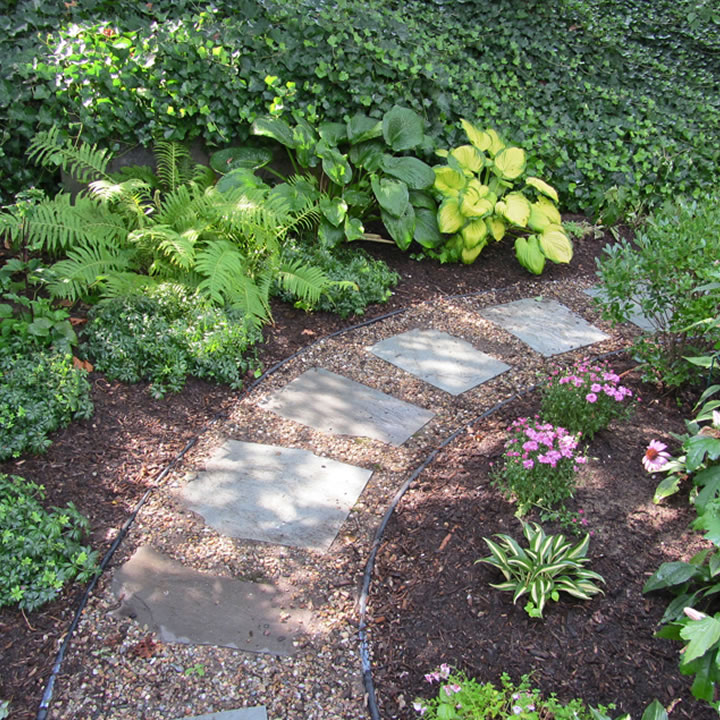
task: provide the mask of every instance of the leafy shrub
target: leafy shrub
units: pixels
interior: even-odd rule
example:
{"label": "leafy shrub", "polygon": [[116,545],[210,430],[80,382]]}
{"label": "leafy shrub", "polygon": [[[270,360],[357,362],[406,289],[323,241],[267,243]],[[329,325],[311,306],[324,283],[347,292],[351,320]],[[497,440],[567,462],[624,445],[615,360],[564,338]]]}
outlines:
{"label": "leafy shrub", "polygon": [[64,509],[54,508],[53,512],[46,511],[40,503],[44,496],[43,487],[19,477],[0,474],[0,606],[16,605],[25,610],[33,610],[54,598],[68,581],[75,579],[82,582],[88,580],[95,572],[97,553],[80,543],[88,528],[88,522],[70,502]]}
{"label": "leafy shrub", "polygon": [[[284,252],[287,259],[300,261],[305,264],[320,268],[331,281],[338,281],[338,285],[331,285],[316,303],[299,305],[307,309],[333,312],[344,318],[353,315],[362,315],[367,305],[386,302],[392,294],[391,288],[395,286],[399,280],[399,276],[382,260],[373,258],[361,248],[342,246],[330,248],[320,244],[313,244],[299,241],[285,245]],[[291,301],[292,297],[286,293],[279,293],[284,300]]]}
{"label": "leafy shrub", "polygon": [[557,368],[550,371],[550,376],[544,385],[540,414],[545,420],[565,428],[571,432],[582,434],[584,440],[591,440],[596,432],[607,427],[613,419],[626,419],[632,411],[630,400],[633,391],[620,384],[620,377],[610,369],[606,361],[591,365],[586,359],[576,363],[570,368],[564,371]]}
{"label": "leafy shrub", "polygon": [[598,274],[604,286],[605,296],[600,300],[605,317],[616,322],[628,322],[635,303],[654,326],[655,334],[642,336],[634,345],[633,350],[637,357],[645,363],[644,379],[663,383],[668,386],[677,386],[693,380],[693,368],[683,360],[683,356],[698,355],[720,342],[720,325],[701,327],[697,324],[716,317],[720,302],[720,203],[714,196],[695,201],[679,200],[662,208],[649,217],[646,225],[637,235],[633,244],[625,241],[606,247],[603,255],[598,261]]}
{"label": "leafy shrub", "polygon": [[571,434],[563,428],[542,422],[536,417],[532,419],[522,417],[514,421],[509,428],[513,435],[505,444],[504,461],[502,467],[493,472],[493,482],[502,489],[507,496],[515,498],[518,504],[518,512],[524,515],[532,505],[539,505],[547,509],[559,504],[573,495],[575,474],[579,465],[587,461],[577,450],[580,436]]}
{"label": "leafy shrub", "polygon": [[[429,684],[439,683],[437,697],[429,699],[417,698],[412,707],[426,720],[488,720],[492,718],[519,718],[523,720],[551,719],[556,720],[610,720],[607,713],[614,705],[589,708],[578,698],[562,704],[553,694],[545,698],[539,690],[531,687],[529,675],[523,675],[518,683],[514,683],[506,672],[501,675],[499,688],[492,683],[481,684],[461,671],[451,669],[446,663],[424,677]],[[644,713],[642,720],[667,720],[667,714],[656,699]],[[629,714],[617,720],[630,720]]]}
{"label": "leafy shrub", "polygon": [[148,289],[145,295],[138,294],[101,301],[89,314],[83,349],[96,368],[110,378],[132,383],[148,379],[152,384],[150,390],[155,397],[161,397],[169,391],[178,392],[183,388],[187,374],[240,388],[245,374],[256,367],[253,345],[261,340],[261,331],[241,316],[227,313],[179,286],[167,284]]}
{"label": "leafy shrub", "polygon": [[0,377],[0,431],[2,438],[0,445],[0,460],[6,460],[25,452],[42,453],[51,443],[48,434],[66,425],[73,419],[86,419],[92,415],[93,405],[90,396],[90,386],[86,378],[86,371],[74,366],[72,355],[59,352],[48,351],[44,352],[32,351],[26,354],[0,354],[0,361],[3,367]]}
{"label": "leafy shrub", "polygon": [[550,599],[558,601],[560,591],[581,599],[587,599],[602,591],[594,584],[594,580],[605,582],[600,575],[583,567],[589,560],[586,556],[590,538],[589,534],[573,546],[563,535],[547,536],[537,523],[530,524],[522,523],[523,533],[530,547],[523,549],[514,539],[505,534],[496,534],[499,543],[483,538],[492,555],[475,561],[489,564],[499,569],[505,577],[505,582],[490,585],[495,588],[513,592],[513,604],[526,593],[530,597],[524,608],[528,615],[541,618],[545,604]]}
{"label": "leafy shrub", "polygon": [[[558,196],[554,188],[539,178],[526,174],[527,158],[524,149],[506,145],[493,129],[480,130],[464,118],[461,122],[470,144],[436,153],[447,158],[447,165],[435,168],[434,191],[442,198],[437,217],[440,232],[453,235],[440,250],[427,249],[427,253],[443,261],[461,261],[471,265],[490,240],[500,241],[509,230],[516,234],[515,249],[519,263],[534,274],[542,274],[546,259],[566,263],[572,258],[572,245],[565,232],[557,206]],[[532,192],[535,200],[531,203],[525,192]]]}

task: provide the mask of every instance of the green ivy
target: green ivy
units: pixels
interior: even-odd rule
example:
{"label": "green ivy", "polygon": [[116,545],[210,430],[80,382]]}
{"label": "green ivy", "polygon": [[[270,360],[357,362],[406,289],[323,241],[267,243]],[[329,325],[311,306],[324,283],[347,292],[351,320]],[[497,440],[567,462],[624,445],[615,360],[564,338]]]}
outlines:
{"label": "green ivy", "polygon": [[344,119],[360,111],[377,118],[397,103],[425,116],[430,134],[446,146],[460,141],[458,119],[463,116],[480,125],[494,127],[537,160],[529,172],[547,179],[559,192],[563,209],[593,211],[602,209],[606,192],[615,186],[631,188],[629,202],[654,202],[677,193],[692,194],[718,179],[720,108],[720,17],[713,0],[561,0],[553,4],[542,2],[446,3],[439,0],[365,1],[267,0],[132,3],[128,0],[87,0],[72,6],[34,1],[16,5],[0,19],[0,170],[6,199],[34,179],[24,163],[24,151],[33,132],[58,122],[72,134],[119,149],[156,138],[188,140],[199,137],[212,146],[245,141],[251,121],[270,110],[280,114],[294,108],[311,122]]}

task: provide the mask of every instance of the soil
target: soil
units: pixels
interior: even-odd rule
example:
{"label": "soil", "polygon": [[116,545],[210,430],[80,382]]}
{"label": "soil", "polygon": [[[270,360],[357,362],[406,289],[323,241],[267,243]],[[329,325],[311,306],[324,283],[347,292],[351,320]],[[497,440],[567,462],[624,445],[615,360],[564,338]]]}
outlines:
{"label": "soil", "polygon": [[[592,703],[612,702],[639,715],[640,703],[656,696],[665,704],[680,698],[671,717],[711,717],[688,693],[689,682],[677,672],[677,645],[651,637],[668,599],[642,596],[639,587],[664,559],[687,558],[694,548],[685,530],[691,516],[684,498],[657,507],[650,502],[654,485],[637,461],[650,438],[669,438],[669,431],[680,429],[682,416],[673,400],[645,386],[642,406],[631,425],[597,434],[591,453],[598,461],[591,463],[576,497],[595,530],[592,567],[606,578],[606,594],[587,605],[564,600],[547,609],[544,623],[531,619],[503,593],[488,590],[488,583],[496,581],[490,568],[472,562],[486,553],[481,537],[518,528],[512,509],[487,482],[488,463],[500,452],[500,431],[521,409],[514,407],[492,417],[479,438],[466,434],[450,445],[404,498],[388,528],[371,592],[376,685],[384,717],[413,717],[409,705],[416,695],[427,694],[422,675],[441,662],[449,662],[481,678],[494,679],[504,670],[515,677],[534,669],[536,685],[564,696],[579,696]],[[110,529],[122,524],[153,481],[207,425],[224,417],[239,397],[233,390],[190,379],[182,392],[157,401],[150,396],[145,385],[128,386],[91,373],[94,416],[56,433],[48,453],[0,464],[0,472],[20,475],[45,485],[48,506],[62,506],[71,500],[91,521],[90,543],[103,554],[112,542]],[[531,278],[515,261],[510,244],[489,247],[474,265],[466,267],[414,261],[390,245],[369,245],[367,249],[386,260],[402,277],[389,303],[369,308],[363,318],[341,319],[324,313],[306,314],[287,305],[273,304],[274,324],[266,329],[266,341],[258,351],[266,369],[317,339],[368,318],[444,296],[505,287]],[[84,589],[71,585],[56,600],[28,616],[12,608],[0,608],[0,643],[3,671],[0,675],[0,699],[11,701],[13,719],[34,718],[61,639],[66,632]],[[596,257],[612,236],[593,233],[575,242],[575,256],[569,266],[549,265],[539,283],[593,276]]]}

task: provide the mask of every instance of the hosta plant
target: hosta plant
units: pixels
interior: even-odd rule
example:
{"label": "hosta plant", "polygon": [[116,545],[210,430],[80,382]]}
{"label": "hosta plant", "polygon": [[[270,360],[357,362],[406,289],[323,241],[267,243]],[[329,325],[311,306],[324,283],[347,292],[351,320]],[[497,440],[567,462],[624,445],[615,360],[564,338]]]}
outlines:
{"label": "hosta plant", "polygon": [[[424,247],[434,247],[443,241],[437,227],[435,202],[429,191],[435,179],[433,169],[423,161],[409,153],[427,147],[430,142],[425,134],[423,119],[410,109],[395,106],[378,119],[359,113],[344,122],[324,122],[315,127],[299,116],[291,122],[276,116],[260,117],[252,124],[253,135],[270,138],[286,148],[294,175],[305,180],[303,192],[320,191],[320,216],[317,228],[319,239],[329,246],[366,237],[365,225],[370,221],[379,219],[395,243],[405,251],[414,240]],[[240,167],[227,174],[246,177],[251,148],[236,148],[210,160],[217,168],[224,161],[229,168]],[[286,179],[274,166],[268,166],[266,171]],[[235,165],[234,154],[245,164],[241,166]]]}
{"label": "hosta plant", "polygon": [[513,592],[513,605],[526,594],[530,597],[524,608],[530,616],[542,618],[543,610],[548,600],[558,601],[560,591],[581,599],[590,599],[593,595],[603,592],[594,581],[605,582],[599,574],[584,567],[589,560],[586,555],[589,544],[590,536],[586,535],[582,540],[574,545],[561,534],[548,536],[537,523],[522,523],[523,533],[529,545],[525,550],[518,542],[508,535],[500,533],[495,535],[499,542],[484,538],[492,555],[475,561],[489,564],[499,569],[505,578],[504,582],[490,585],[498,589]]}
{"label": "hosta plant", "polygon": [[462,126],[470,143],[450,150],[442,150],[437,153],[446,158],[447,164],[435,168],[434,190],[441,203],[437,215],[439,231],[450,236],[442,247],[429,253],[443,261],[460,261],[471,264],[491,240],[500,241],[508,234],[514,236],[516,256],[521,265],[534,274],[542,274],[546,260],[558,263],[568,263],[572,257],[572,244],[563,227],[561,217],[557,207],[558,197],[556,190],[543,180],[526,174],[526,153],[522,148],[506,145],[493,129],[481,130],[463,118]]}

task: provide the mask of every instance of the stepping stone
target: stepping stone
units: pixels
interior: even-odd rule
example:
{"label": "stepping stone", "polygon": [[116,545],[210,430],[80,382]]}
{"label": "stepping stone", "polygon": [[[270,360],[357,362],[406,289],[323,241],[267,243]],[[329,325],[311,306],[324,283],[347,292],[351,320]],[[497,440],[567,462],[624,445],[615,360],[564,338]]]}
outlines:
{"label": "stepping stone", "polygon": [[431,412],[320,368],[313,368],[300,376],[270,397],[261,406],[285,418],[299,422],[326,433],[368,437],[399,446],[421,428],[435,415]]}
{"label": "stepping stone", "polygon": [[[641,329],[650,332],[655,332],[658,328],[652,322],[652,321],[643,314],[641,306],[632,300],[628,316],[629,321]],[[593,286],[582,291],[591,297],[599,299],[604,302],[607,296],[604,288],[600,286]]]}
{"label": "stepping stone", "polygon": [[209,713],[197,716],[182,718],[177,720],[267,720],[267,712],[265,706],[257,706],[255,707],[238,709]]}
{"label": "stepping stone", "polygon": [[272,586],[202,573],[189,568],[147,546],[141,546],[127,562],[115,571],[112,583],[113,591],[122,603],[115,615],[132,618],[155,631],[163,642],[222,646],[259,653],[288,656],[297,652],[292,640],[311,622],[311,612],[303,610],[285,610],[291,599]]}
{"label": "stepping stone", "polygon": [[540,299],[524,299],[483,309],[480,313],[483,317],[497,324],[524,342],[537,352],[547,357],[569,351],[608,339],[607,335],[557,301]]}
{"label": "stepping stone", "polygon": [[304,548],[321,552],[326,552],[371,475],[372,471],[314,455],[311,451],[229,440],[217,450],[206,464],[206,469],[179,491],[183,502],[203,517],[206,523],[224,535]]}
{"label": "stepping stone", "polygon": [[382,341],[371,347],[370,351],[377,356],[418,377],[428,383],[453,395],[457,395],[493,378],[511,367],[479,351],[468,342],[440,331],[429,329],[414,329]]}

